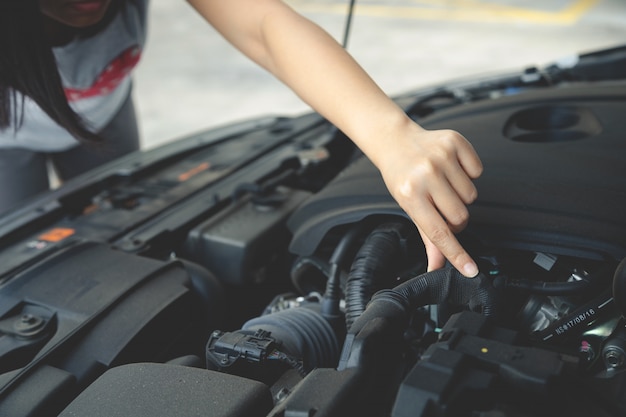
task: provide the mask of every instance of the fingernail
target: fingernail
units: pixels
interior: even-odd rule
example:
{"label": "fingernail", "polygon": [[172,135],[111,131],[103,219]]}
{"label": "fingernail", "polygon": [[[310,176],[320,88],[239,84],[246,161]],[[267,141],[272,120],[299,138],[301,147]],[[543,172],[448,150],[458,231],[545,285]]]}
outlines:
{"label": "fingernail", "polygon": [[466,263],[463,268],[463,272],[465,276],[471,278],[475,277],[478,273],[479,272],[477,266],[473,263]]}

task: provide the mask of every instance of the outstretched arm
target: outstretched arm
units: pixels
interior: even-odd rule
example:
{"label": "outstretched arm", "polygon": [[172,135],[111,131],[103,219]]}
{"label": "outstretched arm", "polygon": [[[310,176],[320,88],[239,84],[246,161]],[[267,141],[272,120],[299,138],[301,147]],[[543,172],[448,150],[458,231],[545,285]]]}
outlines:
{"label": "outstretched arm", "polygon": [[415,223],[426,245],[429,270],[442,267],[446,258],[466,276],[475,276],[478,271],[475,263],[453,235],[464,228],[468,220],[467,204],[473,202],[477,194],[472,180],[482,173],[482,164],[469,142],[457,132],[445,130],[427,131],[411,120],[373,81],[330,35],[279,0],[188,0],[193,7],[232,44],[255,62],[269,71],[288,86],[308,104],[352,139],[381,172],[386,185],[394,198]]}

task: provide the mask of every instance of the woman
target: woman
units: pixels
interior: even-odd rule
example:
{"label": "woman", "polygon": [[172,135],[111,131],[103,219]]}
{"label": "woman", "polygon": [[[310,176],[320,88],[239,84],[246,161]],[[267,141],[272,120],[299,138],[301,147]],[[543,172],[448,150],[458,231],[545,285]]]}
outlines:
{"label": "woman", "polygon": [[[0,140],[0,212],[29,195],[47,188],[45,161],[50,158],[62,180],[139,147],[130,94],[130,71],[139,58],[145,37],[146,0],[4,0],[0,15]],[[350,137],[379,169],[391,194],[414,221],[426,245],[430,270],[441,267],[446,258],[467,277],[478,274],[476,265],[454,236],[468,221],[467,207],[477,196],[472,180],[482,173],[482,164],[469,142],[453,130],[427,131],[412,121],[370,78],[333,38],[279,0],[189,0],[190,4],[235,47],[286,84],[307,103]]]}

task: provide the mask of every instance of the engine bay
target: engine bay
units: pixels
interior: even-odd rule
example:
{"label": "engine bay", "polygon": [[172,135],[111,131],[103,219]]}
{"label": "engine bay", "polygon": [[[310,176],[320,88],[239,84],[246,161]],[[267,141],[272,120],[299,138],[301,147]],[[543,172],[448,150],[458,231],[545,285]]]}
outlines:
{"label": "engine bay", "polygon": [[626,107],[626,47],[581,56],[575,67],[553,66],[488,79],[461,81],[414,92],[395,98],[425,129],[453,128],[469,138],[483,161],[485,172],[476,182],[480,197],[470,208],[471,222],[457,237],[479,265],[480,275],[470,280],[449,267],[427,273],[425,251],[415,227],[390,196],[377,170],[343,134],[315,113],[291,118],[265,118],[207,131],[152,150],[130,155],[86,174],[0,218],[0,416],[266,416],[279,417],[390,416],[527,417],[561,415],[619,416],[626,414],[626,221],[626,161],[623,114]]}

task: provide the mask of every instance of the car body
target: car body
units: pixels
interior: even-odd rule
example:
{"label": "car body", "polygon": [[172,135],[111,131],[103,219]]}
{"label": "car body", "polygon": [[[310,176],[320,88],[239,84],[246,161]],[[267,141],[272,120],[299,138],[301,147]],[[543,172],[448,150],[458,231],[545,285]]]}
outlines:
{"label": "car body", "polygon": [[412,223],[387,192],[379,172],[340,131],[314,112],[296,117],[266,117],[207,131],[148,151],[138,152],[82,175],[0,218],[0,416],[72,416],[464,416],[625,415],[626,372],[626,272],[622,261],[626,256],[626,142],[624,137],[626,101],[626,46],[580,55],[576,60],[479,79],[459,80],[407,93],[394,99],[426,129],[453,128],[469,138],[483,161],[486,171],[476,182],[480,198],[470,207],[471,221],[458,238],[480,265],[480,277],[468,280],[450,267],[427,273],[424,248]]}

